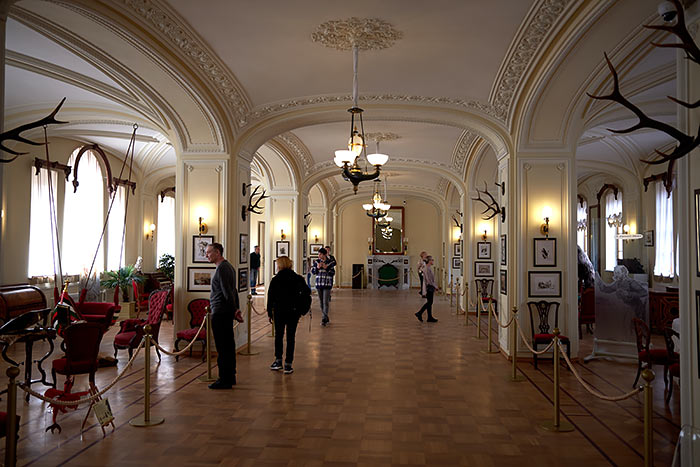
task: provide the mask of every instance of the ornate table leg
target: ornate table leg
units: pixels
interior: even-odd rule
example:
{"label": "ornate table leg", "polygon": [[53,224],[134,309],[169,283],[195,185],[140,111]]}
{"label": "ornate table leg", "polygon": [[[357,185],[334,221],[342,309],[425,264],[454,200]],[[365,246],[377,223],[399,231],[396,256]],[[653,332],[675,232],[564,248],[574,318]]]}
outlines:
{"label": "ornate table leg", "polygon": [[49,349],[45,355],[41,359],[37,360],[38,369],[41,375],[41,379],[36,381],[41,383],[46,386],[54,387],[53,384],[48,383],[46,379],[46,373],[42,367],[42,363],[53,353],[54,347],[53,339],[46,337],[48,338],[42,339],[48,341],[49,345]]}
{"label": "ornate table leg", "polygon": [[20,366],[20,364],[11,359],[7,354],[7,352],[10,346],[5,343],[3,343],[3,347],[2,354],[3,359],[12,365],[18,367]]}

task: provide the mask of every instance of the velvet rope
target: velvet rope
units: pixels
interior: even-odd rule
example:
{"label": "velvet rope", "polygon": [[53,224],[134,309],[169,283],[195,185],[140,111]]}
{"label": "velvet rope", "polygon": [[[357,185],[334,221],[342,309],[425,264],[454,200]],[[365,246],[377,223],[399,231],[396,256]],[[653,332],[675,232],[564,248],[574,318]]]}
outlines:
{"label": "velvet rope", "polygon": [[554,344],[554,340],[552,340],[546,348],[541,351],[537,351],[535,350],[530,346],[526,337],[523,333],[522,329],[522,325],[519,324],[517,327],[521,337],[527,348],[533,353],[539,355],[543,354],[547,352],[552,348]]}
{"label": "velvet rope", "polygon": [[171,352],[162,347],[159,343],[154,341],[154,346],[156,347],[164,353],[171,356],[179,356],[183,354],[190,349],[197,339],[196,338],[202,330],[204,326],[208,319],[208,317],[205,317],[200,326],[195,336],[189,343],[186,347],[181,350],[177,352]]}

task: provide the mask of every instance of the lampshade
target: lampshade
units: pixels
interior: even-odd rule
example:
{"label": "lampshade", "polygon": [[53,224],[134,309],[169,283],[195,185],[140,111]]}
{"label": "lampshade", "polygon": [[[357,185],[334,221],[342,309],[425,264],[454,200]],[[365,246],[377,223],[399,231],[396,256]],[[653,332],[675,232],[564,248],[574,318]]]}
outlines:
{"label": "lampshade", "polygon": [[366,203],[368,204],[362,204],[363,209],[369,211],[373,209],[373,204]]}
{"label": "lampshade", "polygon": [[550,219],[552,216],[552,208],[549,206],[544,206],[542,210],[542,217],[548,219]]}
{"label": "lampshade", "polygon": [[342,168],[344,164],[343,163],[337,155],[334,158],[334,162],[338,167]]}
{"label": "lampshade", "polygon": [[335,153],[336,159],[337,159],[342,163],[352,164],[357,156],[351,151],[349,150],[336,150]]}
{"label": "lampshade", "polygon": [[379,204],[378,209],[380,209],[384,211],[388,211],[390,209],[391,205],[386,203],[380,203],[380,206]]}
{"label": "lampshade", "polygon": [[378,153],[375,153],[367,155],[367,161],[372,165],[377,166],[381,166],[385,164],[388,160],[389,156],[385,154]]}

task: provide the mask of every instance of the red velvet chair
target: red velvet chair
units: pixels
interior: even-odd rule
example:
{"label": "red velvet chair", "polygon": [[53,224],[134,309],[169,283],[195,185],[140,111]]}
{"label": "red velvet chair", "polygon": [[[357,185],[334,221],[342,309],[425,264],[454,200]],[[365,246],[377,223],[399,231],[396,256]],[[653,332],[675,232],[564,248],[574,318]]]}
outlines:
{"label": "red velvet chair", "polygon": [[[547,346],[553,339],[555,335],[550,332],[549,315],[553,308],[554,312],[554,327],[558,328],[558,314],[560,302],[549,302],[542,300],[535,302],[527,302],[530,316],[531,327],[532,345],[533,349],[537,351],[539,345]],[[567,336],[560,334],[559,338],[566,347],[567,355],[570,359],[570,340]],[[536,329],[533,317],[533,313],[537,313],[539,321]],[[537,370],[537,354],[533,354],[534,366]]]}
{"label": "red velvet chair", "polygon": [[[156,343],[158,341],[159,331],[161,322],[165,311],[169,289],[160,289],[151,293],[149,298],[148,315],[145,320],[137,319],[128,319],[120,322],[120,330],[114,339],[115,359],[119,349],[127,349],[130,359],[133,353],[133,349],[138,347],[144,334],[144,326],[148,324],[151,325],[151,334]],[[156,352],[160,361],[161,357],[160,353],[156,347]]]}
{"label": "red velvet chair", "polygon": [[591,287],[582,290],[581,295],[578,320],[579,330],[579,338],[582,338],[581,326],[586,325],[587,332],[591,333],[591,324],[595,324],[595,289]]}
{"label": "red velvet chair", "polygon": [[670,357],[665,367],[664,372],[669,374],[669,379],[667,387],[668,392],[665,402],[668,404],[672,395],[673,387],[673,378],[676,377],[680,379],[680,363],[679,365],[680,358],[679,353],[675,352],[675,345],[672,337],[680,338],[679,333],[671,328],[665,328],[664,335],[667,353]]}
{"label": "red velvet chair", "polygon": [[[483,310],[488,310],[489,301],[493,299],[493,295],[494,279],[475,279],[475,286],[477,294],[477,299],[481,301],[481,304],[477,303],[477,308],[482,305]],[[493,303],[494,311],[497,315],[497,303],[494,298]]]}
{"label": "red velvet chair", "polygon": [[100,324],[103,329],[103,333],[113,324],[114,316],[121,308],[118,304],[105,302],[75,302],[67,293],[63,293],[62,298],[65,303],[71,306],[82,319],[88,322]]}
{"label": "red velvet chair", "polygon": [[[207,313],[207,308],[210,303],[208,299],[201,298],[190,301],[188,305],[188,311],[191,315],[190,324],[190,329],[180,331],[176,333],[175,349],[176,353],[179,349],[179,342],[184,340],[189,343],[193,340],[201,341],[203,346],[206,345],[206,328],[202,328],[200,332],[197,332],[203,321]],[[203,347],[202,360],[206,358]],[[190,348],[190,356],[192,356],[192,348]],[[180,357],[176,356],[176,362]]]}
{"label": "red velvet chair", "polygon": [[139,288],[138,284],[134,281],[132,281],[132,286],[135,304],[136,310],[136,315],[138,319],[142,311],[146,312],[145,311],[149,309],[149,300],[150,296],[144,296],[144,294],[139,292]]}
{"label": "red velvet chair", "polygon": [[669,353],[667,349],[654,349],[650,348],[651,333],[648,325],[643,321],[637,318],[633,318],[632,322],[635,330],[638,355],[638,370],[633,385],[635,387],[639,379],[643,365],[646,364],[647,368],[651,369],[654,364],[664,366],[664,382],[666,386],[668,381],[667,377],[668,368],[673,362],[673,353],[669,359]]}

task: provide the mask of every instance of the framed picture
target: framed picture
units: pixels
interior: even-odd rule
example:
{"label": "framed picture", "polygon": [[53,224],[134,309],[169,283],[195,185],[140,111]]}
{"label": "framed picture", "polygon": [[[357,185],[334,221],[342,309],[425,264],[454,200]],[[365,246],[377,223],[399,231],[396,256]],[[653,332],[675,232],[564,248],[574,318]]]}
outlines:
{"label": "framed picture", "polygon": [[480,259],[491,259],[491,242],[477,242],[477,258]]}
{"label": "framed picture", "polygon": [[209,262],[206,256],[206,248],[214,242],[214,235],[194,235],[192,241],[192,262],[195,263],[209,263]]}
{"label": "framed picture", "polygon": [[248,255],[249,245],[248,234],[241,233],[239,240],[239,263],[243,264],[248,263]]}
{"label": "framed picture", "polygon": [[453,257],[452,260],[452,269],[459,270],[461,269],[461,258],[457,257]]}
{"label": "framed picture", "polygon": [[534,238],[534,267],[556,267],[556,238]]}
{"label": "framed picture", "polygon": [[697,348],[696,349],[698,360],[698,378],[700,378],[700,291],[696,291],[695,296],[696,294],[696,344]]}
{"label": "framed picture", "polygon": [[249,282],[248,268],[239,268],[238,271],[238,291],[241,292],[248,290]]}
{"label": "framed picture", "polygon": [[494,273],[494,261],[475,261],[474,264],[474,277],[493,277]]}
{"label": "framed picture", "polygon": [[654,230],[644,231],[644,246],[647,247],[653,247],[655,246],[654,237]]}
{"label": "framed picture", "polygon": [[562,275],[561,271],[545,272],[540,272],[528,271],[528,288],[530,297],[561,297],[561,281]]}
{"label": "framed picture", "polygon": [[506,235],[504,234],[500,236],[500,264],[504,266],[507,264],[507,246]]}
{"label": "framed picture", "polygon": [[216,269],[215,267],[188,267],[187,291],[192,292],[196,292],[200,291],[207,292],[211,290],[211,281]]}
{"label": "framed picture", "polygon": [[307,258],[307,239],[303,239],[303,257],[304,259]]}
{"label": "framed picture", "polygon": [[276,257],[278,258],[282,256],[289,256],[290,250],[290,242],[288,241],[277,241],[276,244]]}
{"label": "framed picture", "polygon": [[310,255],[312,256],[316,256],[318,255],[318,251],[324,246],[321,244],[310,244]]}
{"label": "framed picture", "polygon": [[699,278],[700,276],[700,189],[696,189],[694,192],[695,196],[695,210],[696,246],[696,273]]}
{"label": "framed picture", "polygon": [[507,270],[500,270],[500,275],[499,273],[500,281],[500,293],[504,295],[507,295]]}
{"label": "framed picture", "polygon": [[453,256],[457,257],[461,257],[462,255],[461,246],[461,242],[458,242],[453,244]]}
{"label": "framed picture", "polygon": [[303,264],[302,273],[305,277],[308,272],[308,261],[303,261],[302,264]]}

